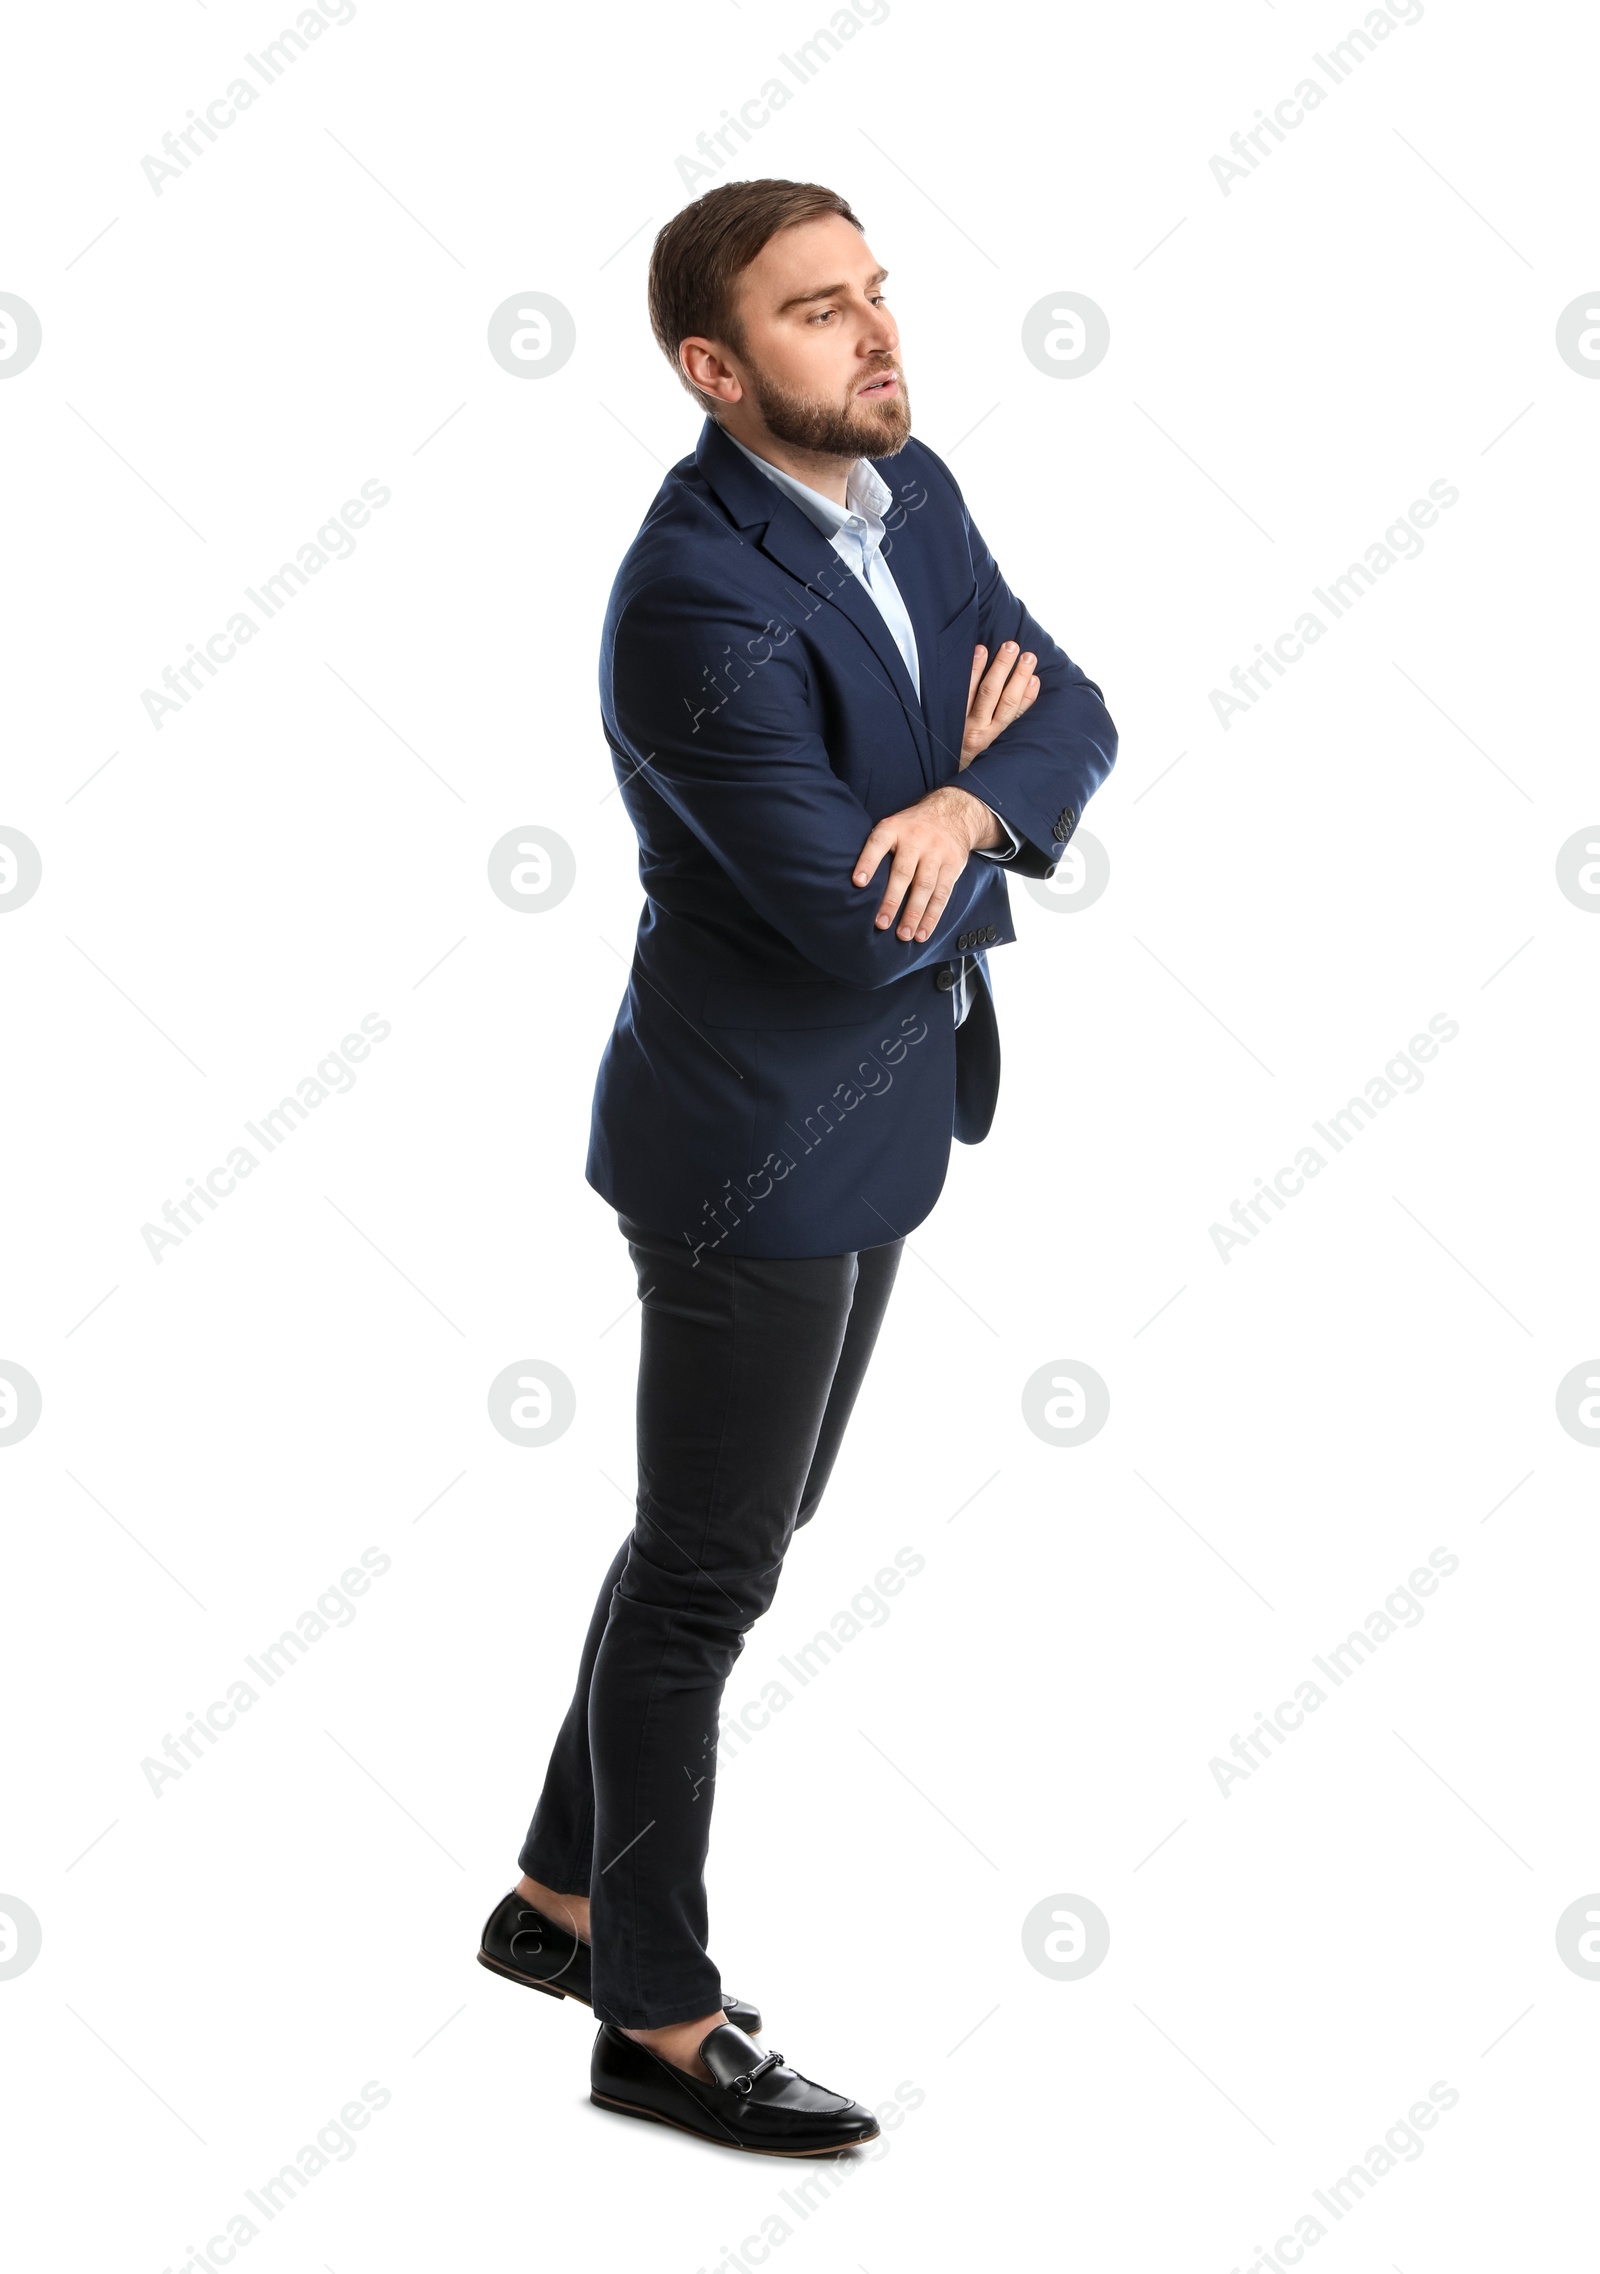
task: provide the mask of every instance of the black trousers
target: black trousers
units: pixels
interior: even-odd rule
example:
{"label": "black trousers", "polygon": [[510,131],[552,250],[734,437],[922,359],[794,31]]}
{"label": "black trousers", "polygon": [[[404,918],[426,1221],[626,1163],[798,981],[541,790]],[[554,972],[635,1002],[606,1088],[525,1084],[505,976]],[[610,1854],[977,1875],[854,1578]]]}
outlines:
{"label": "black trousers", "polygon": [[716,1258],[618,1217],[637,1270],[643,1321],[637,1403],[638,1515],[601,1585],[570,1704],[519,1861],[523,1871],[556,1891],[590,1896],[593,2007],[598,2018],[635,2029],[663,2026],[715,2011],[722,1993],[718,1969],[708,1955],[705,1868],[714,1791],[717,1724],[724,1685],[754,1621],[770,1606],[793,1531],[813,1516],[834,1464],[897,1274],[903,1242],[827,1257],[790,1259]]}

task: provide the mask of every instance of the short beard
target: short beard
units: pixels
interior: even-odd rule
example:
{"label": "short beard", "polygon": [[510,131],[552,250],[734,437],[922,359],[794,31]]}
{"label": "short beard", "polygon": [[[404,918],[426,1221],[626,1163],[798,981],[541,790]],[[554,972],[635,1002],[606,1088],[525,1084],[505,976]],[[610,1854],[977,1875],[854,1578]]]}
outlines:
{"label": "short beard", "polygon": [[841,409],[815,398],[791,393],[757,371],[750,374],[750,390],[773,438],[796,448],[837,459],[890,457],[900,452],[911,434],[911,411],[902,374],[897,393],[876,403],[859,403],[853,394],[848,408]]}

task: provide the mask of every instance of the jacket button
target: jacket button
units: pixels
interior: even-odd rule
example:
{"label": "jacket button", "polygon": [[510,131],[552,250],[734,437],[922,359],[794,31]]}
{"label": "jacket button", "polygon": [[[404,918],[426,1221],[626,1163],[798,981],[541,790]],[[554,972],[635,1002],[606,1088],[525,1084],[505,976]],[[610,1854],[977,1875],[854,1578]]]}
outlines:
{"label": "jacket button", "polygon": [[990,925],[986,929],[984,936],[987,943],[992,943],[998,940],[997,927]]}
{"label": "jacket button", "polygon": [[935,975],[935,985],[940,991],[947,992],[951,991],[955,984],[955,974],[949,966],[939,968]]}

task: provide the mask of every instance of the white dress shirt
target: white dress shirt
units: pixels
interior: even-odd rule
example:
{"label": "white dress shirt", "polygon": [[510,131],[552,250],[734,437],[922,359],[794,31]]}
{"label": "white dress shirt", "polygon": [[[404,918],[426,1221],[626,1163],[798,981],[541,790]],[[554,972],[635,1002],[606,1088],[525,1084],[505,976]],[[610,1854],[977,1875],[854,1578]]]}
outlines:
{"label": "white dress shirt", "polygon": [[[914,627],[882,550],[885,511],[894,494],[867,457],[858,458],[848,472],[844,507],[730,437],[735,444],[830,539],[830,543],[873,600],[896,643],[920,700],[920,669]],[[969,1008],[969,958],[958,958],[956,981],[952,994],[955,1023],[960,1026]],[[977,848],[978,857],[1001,863],[1012,860],[1020,848],[1018,837],[1001,816],[993,815],[1007,842],[997,848]]]}

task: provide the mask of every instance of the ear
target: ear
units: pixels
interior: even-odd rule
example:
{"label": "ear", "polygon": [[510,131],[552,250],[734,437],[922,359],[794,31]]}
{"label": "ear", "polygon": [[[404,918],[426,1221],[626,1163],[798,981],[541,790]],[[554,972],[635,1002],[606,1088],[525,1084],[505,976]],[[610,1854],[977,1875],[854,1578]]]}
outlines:
{"label": "ear", "polygon": [[744,391],[741,383],[721,349],[707,337],[694,336],[679,343],[679,366],[696,390],[731,405],[742,400]]}

